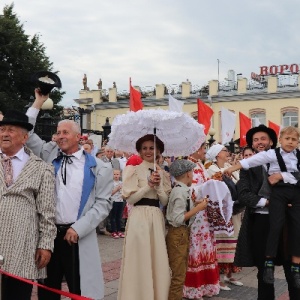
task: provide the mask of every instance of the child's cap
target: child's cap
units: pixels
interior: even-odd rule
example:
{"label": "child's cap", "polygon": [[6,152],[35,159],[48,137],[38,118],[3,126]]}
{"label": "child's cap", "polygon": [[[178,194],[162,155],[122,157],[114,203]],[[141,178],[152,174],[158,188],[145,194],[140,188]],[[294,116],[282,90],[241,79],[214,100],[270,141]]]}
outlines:
{"label": "child's cap", "polygon": [[188,160],[184,159],[177,159],[171,164],[170,169],[170,174],[176,178],[192,170],[196,167],[196,164]]}

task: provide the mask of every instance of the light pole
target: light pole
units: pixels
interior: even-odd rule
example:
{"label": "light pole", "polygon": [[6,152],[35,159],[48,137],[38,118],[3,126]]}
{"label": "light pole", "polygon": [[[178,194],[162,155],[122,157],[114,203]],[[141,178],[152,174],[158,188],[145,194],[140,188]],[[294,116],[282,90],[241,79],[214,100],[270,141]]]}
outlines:
{"label": "light pole", "polygon": [[216,134],[216,130],[212,127],[210,127],[209,132],[210,137],[208,141],[209,145],[209,149],[215,141],[214,136]]}
{"label": "light pole", "polygon": [[111,131],[111,124],[109,123],[109,119],[110,118],[106,117],[106,123],[102,126],[103,130],[103,141],[108,140],[108,137]]}

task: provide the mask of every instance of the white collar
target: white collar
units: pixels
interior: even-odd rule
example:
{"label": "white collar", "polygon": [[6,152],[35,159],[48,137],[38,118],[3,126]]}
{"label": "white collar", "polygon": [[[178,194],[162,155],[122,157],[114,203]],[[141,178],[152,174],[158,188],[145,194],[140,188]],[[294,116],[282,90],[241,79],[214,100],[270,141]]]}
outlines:
{"label": "white collar", "polygon": [[[21,161],[24,159],[25,153],[24,147],[23,147],[14,155],[12,156],[15,157],[19,159]],[[3,150],[0,150],[0,154],[1,152],[4,156],[4,157],[8,156],[6,154],[1,151]]]}

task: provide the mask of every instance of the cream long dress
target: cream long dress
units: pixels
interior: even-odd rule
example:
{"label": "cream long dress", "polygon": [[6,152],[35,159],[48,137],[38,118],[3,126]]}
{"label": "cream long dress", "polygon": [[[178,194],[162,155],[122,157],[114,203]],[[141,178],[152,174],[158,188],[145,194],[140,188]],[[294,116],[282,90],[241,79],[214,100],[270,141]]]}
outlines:
{"label": "cream long dress", "polygon": [[[165,224],[164,217],[159,207],[149,206],[134,206],[131,210],[126,227],[119,287],[118,294],[118,300],[167,300],[170,283],[170,275],[167,251],[165,240]],[[171,189],[170,180],[161,173],[161,183],[159,187],[155,189],[148,186],[147,178],[150,174],[149,168],[153,169],[153,163],[143,162],[137,166],[127,166],[124,170],[122,195],[127,199],[128,203],[133,204],[137,202],[142,198],[159,199],[162,204],[166,205],[168,201],[168,196]]]}

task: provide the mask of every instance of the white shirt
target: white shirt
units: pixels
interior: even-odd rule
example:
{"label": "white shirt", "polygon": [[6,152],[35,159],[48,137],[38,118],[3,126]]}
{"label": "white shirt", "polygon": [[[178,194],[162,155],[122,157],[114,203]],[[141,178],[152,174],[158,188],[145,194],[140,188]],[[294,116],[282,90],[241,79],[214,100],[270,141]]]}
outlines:
{"label": "white shirt", "polygon": [[[296,155],[296,150],[292,152],[286,152],[280,148],[280,153],[282,157],[287,168],[287,172],[281,172],[280,167],[278,163],[277,157],[274,148],[267,151],[263,151],[256,154],[246,159],[241,160],[240,163],[244,169],[249,169],[249,168],[261,165],[266,169],[269,174],[281,173],[284,183],[296,184],[298,182],[293,175],[288,172],[297,172],[298,172],[297,165],[298,161]],[[257,204],[255,212],[262,214],[268,214],[268,209],[269,208],[265,207],[267,199],[262,197]],[[267,170],[266,163],[270,163],[269,171]]]}
{"label": "white shirt", "polygon": [[[36,120],[40,110],[33,107],[29,107],[26,113],[26,114],[30,119],[30,123],[35,126]],[[33,130],[32,131],[33,133]]]}
{"label": "white shirt", "polygon": [[[121,190],[118,191],[111,196],[111,198],[113,201],[114,202],[124,202],[122,195]],[[115,181],[114,179],[113,184],[113,190],[120,185],[122,185],[122,181]]]}
{"label": "white shirt", "polygon": [[284,183],[296,184],[298,180],[289,172],[299,172],[297,166],[298,160],[296,156],[296,150],[290,152],[286,152],[280,148],[280,153],[283,159],[287,169],[287,172],[281,172],[277,158],[274,148],[267,151],[263,151],[256,154],[246,159],[241,160],[240,163],[244,169],[248,169],[252,167],[263,165],[270,163],[270,167],[267,174],[271,175],[277,173],[281,173]]}
{"label": "white shirt", "polygon": [[117,159],[119,160],[120,166],[121,171],[123,171],[125,167],[127,162],[127,158],[125,157],[118,157]]}
{"label": "white shirt", "polygon": [[84,173],[85,156],[82,149],[72,154],[71,160],[74,162],[66,165],[66,185],[63,184],[61,173],[61,166],[59,169],[56,176],[56,224],[67,224],[74,223],[77,219],[80,204],[82,193]]}
{"label": "white shirt", "polygon": [[[24,147],[23,147],[13,156],[15,157],[11,159],[13,171],[13,182],[15,182],[17,178],[20,174],[25,165],[29,159],[29,155],[24,151]],[[3,153],[3,156],[6,157],[6,154]],[[1,153],[2,153],[1,149],[0,152]]]}

